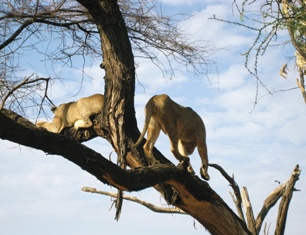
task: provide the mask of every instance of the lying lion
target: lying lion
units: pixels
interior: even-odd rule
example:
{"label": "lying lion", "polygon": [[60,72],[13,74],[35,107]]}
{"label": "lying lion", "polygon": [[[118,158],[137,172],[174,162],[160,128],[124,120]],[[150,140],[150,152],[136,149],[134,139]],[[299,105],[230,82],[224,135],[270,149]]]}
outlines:
{"label": "lying lion", "polygon": [[204,123],[198,114],[188,107],[184,107],[174,102],[168,95],[163,94],[154,96],[149,100],[145,107],[145,111],[146,115],[143,130],[139,138],[133,148],[136,148],[141,142],[146,132],[147,132],[147,140],[143,147],[146,156],[150,164],[154,164],[159,162],[153,156],[152,150],[161,130],[168,135],[170,142],[171,150],[175,157],[182,163],[187,162],[189,166],[188,169],[191,173],[194,173],[190,164],[188,155],[192,154],[196,146],[202,161],[202,166],[200,170],[201,177],[208,181],[210,177],[207,172],[208,166],[208,159],[206,141],[206,133]]}
{"label": "lying lion", "polygon": [[76,132],[80,128],[87,128],[92,126],[93,124],[90,119],[90,116],[95,115],[101,113],[104,105],[104,96],[100,94],[95,94],[88,97],[82,98],[75,102],[71,102],[59,105],[58,107],[54,106],[50,108],[54,114],[53,122],[39,121],[35,124],[38,128],[42,128],[46,129],[50,132],[56,133],[60,133],[64,128],[74,126]]}

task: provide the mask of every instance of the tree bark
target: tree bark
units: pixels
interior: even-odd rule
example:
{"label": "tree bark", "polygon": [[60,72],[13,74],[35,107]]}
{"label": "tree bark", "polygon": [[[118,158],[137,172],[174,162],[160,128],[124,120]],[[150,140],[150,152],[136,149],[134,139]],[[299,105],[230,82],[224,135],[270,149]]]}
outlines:
{"label": "tree bark", "polygon": [[[96,24],[98,29],[101,41],[101,46],[103,54],[103,61],[100,67],[105,70],[105,89],[104,93],[105,99],[105,106],[103,112],[103,120],[101,128],[106,135],[105,136],[112,145],[117,154],[117,162],[124,170],[126,167],[126,160],[129,137],[126,135],[133,130],[137,130],[137,124],[135,116],[134,101],[135,77],[134,59],[130,42],[124,20],[120,11],[117,1],[109,0],[105,0],[101,1],[97,0],[92,1],[84,0],[78,0],[89,12]],[[116,203],[117,212],[115,217],[118,221],[120,215],[122,203],[122,192],[119,191]]]}

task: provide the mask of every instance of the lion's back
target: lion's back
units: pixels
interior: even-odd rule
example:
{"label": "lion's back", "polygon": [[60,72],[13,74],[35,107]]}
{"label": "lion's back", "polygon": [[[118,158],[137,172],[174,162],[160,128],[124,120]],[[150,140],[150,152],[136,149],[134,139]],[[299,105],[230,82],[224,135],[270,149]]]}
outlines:
{"label": "lion's back", "polygon": [[77,113],[82,116],[91,117],[89,116],[94,115],[99,113],[102,111],[104,103],[104,96],[100,94],[94,94],[94,95],[87,97],[82,98],[77,101],[77,109],[76,111],[72,110],[75,114]]}

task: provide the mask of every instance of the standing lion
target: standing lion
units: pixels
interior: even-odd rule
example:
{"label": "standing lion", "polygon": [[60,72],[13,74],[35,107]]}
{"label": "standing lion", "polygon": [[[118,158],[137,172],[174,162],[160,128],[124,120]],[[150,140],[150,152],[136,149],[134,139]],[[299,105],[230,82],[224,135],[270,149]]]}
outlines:
{"label": "standing lion", "polygon": [[135,148],[140,144],[146,132],[147,132],[147,140],[143,147],[146,156],[150,164],[154,164],[159,162],[154,157],[152,151],[155,143],[159,135],[161,129],[166,134],[167,134],[170,140],[170,147],[173,154],[181,163],[188,162],[189,165],[188,170],[192,173],[194,173],[190,164],[188,155],[192,154],[196,146],[202,161],[202,165],[200,171],[201,177],[206,180],[210,178],[207,172],[208,166],[208,158],[206,142],[206,133],[204,124],[200,116],[194,111],[191,108],[182,106],[173,101],[168,95],[163,94],[154,96],[149,100],[145,107],[145,123],[141,134],[134,147]]}

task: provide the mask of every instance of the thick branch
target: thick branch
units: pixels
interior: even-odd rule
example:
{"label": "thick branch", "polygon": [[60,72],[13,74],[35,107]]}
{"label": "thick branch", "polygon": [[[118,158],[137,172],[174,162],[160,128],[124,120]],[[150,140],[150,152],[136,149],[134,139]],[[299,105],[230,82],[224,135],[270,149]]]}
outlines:
{"label": "thick branch", "polygon": [[218,195],[211,189],[207,183],[189,174],[186,170],[175,167],[171,165],[164,164],[147,167],[140,167],[133,170],[124,170],[106,159],[100,154],[77,142],[62,135],[47,132],[36,128],[35,126],[18,115],[15,116],[13,120],[5,115],[3,109],[0,113],[0,138],[12,141],[27,146],[42,150],[47,153],[60,155],[79,166],[91,174],[104,183],[125,191],[138,191],[152,186],[158,184],[166,184],[171,186],[177,190],[178,194],[176,199],[173,204],[195,218],[213,234],[250,234],[244,224],[232,211]]}

